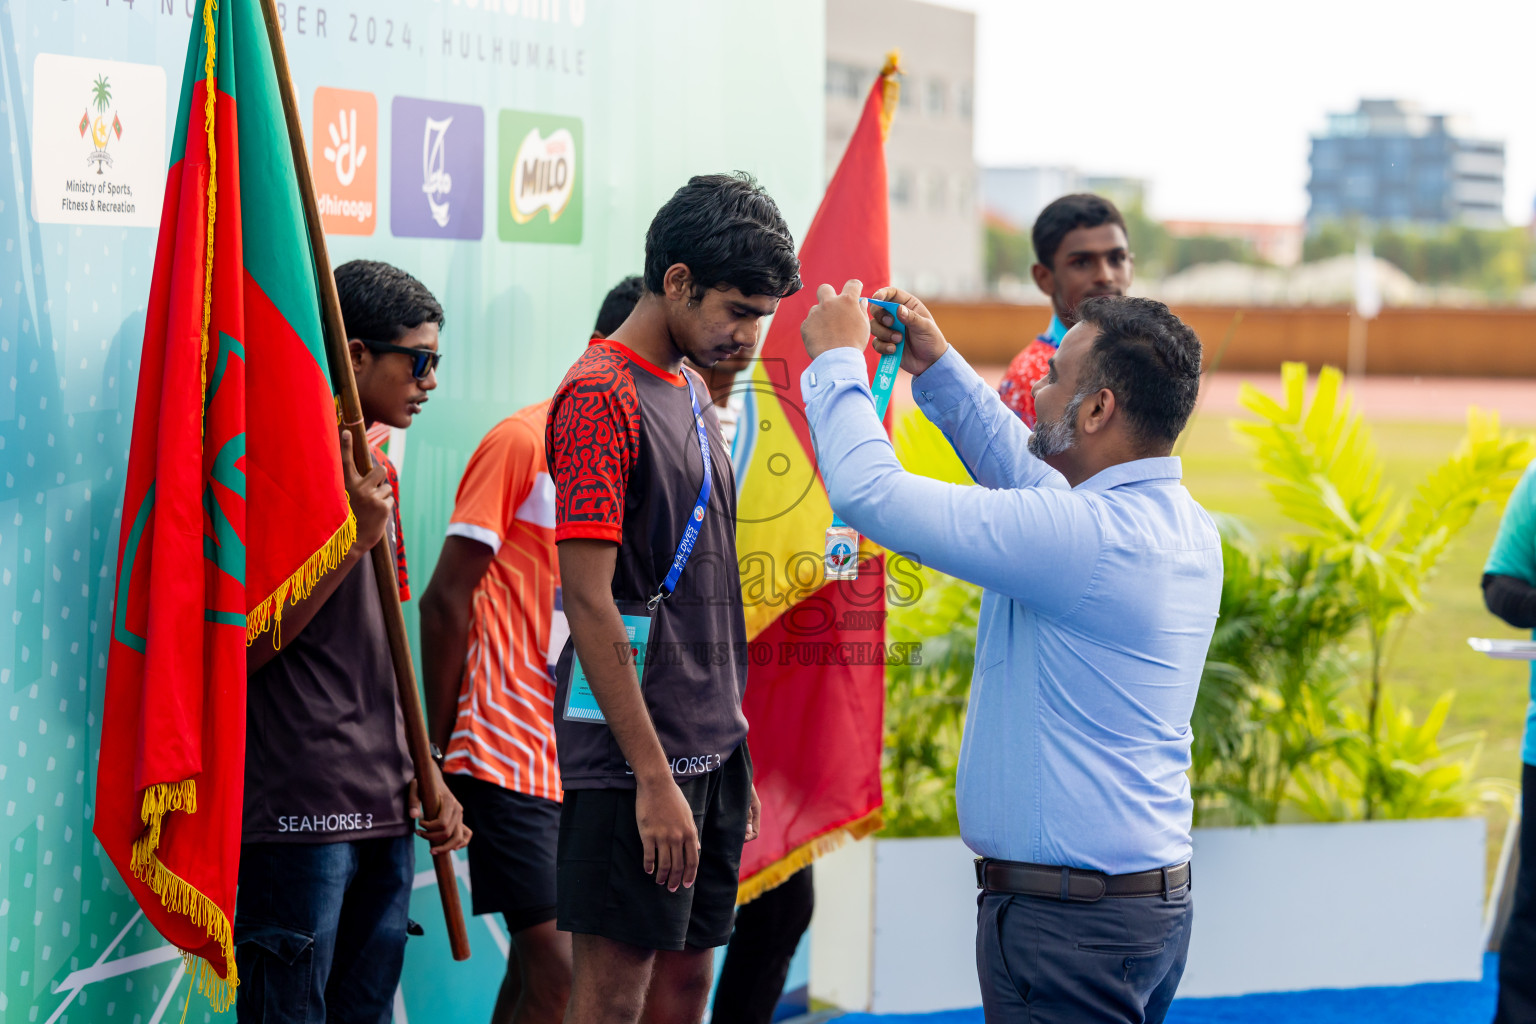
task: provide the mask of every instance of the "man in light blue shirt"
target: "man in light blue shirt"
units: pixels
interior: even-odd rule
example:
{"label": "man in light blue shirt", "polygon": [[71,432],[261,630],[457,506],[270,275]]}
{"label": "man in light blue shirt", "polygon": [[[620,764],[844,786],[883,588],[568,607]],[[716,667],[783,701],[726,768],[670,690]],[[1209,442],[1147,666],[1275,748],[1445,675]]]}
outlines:
{"label": "man in light blue shirt", "polygon": [[[854,281],[839,295],[825,284],[801,331],[812,361],[801,381],[822,474],[836,513],[876,543],[985,588],[956,795],[962,837],[979,857],[978,968],[988,1022],[1162,1021],[1182,973],[1190,935],[1190,717],[1219,605],[1222,571],[1218,530],[1181,483],[1180,461],[1169,454],[1194,405],[1200,376],[1200,342],[1164,305],[1144,298],[1104,297],[1087,300],[1035,392],[1038,426],[1032,434],[950,347],[920,301],[894,288],[875,295],[901,303],[907,343],[904,359],[920,409],[948,435],[980,486],[954,486],[903,472],[872,409],[862,351],[871,329]],[[894,349],[888,313],[873,321],[878,349]]]}

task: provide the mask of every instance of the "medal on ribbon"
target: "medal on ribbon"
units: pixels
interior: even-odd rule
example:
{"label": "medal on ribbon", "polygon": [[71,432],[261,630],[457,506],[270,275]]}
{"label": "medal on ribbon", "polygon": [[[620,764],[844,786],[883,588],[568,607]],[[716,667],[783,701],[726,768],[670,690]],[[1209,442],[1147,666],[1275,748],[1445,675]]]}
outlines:
{"label": "medal on ribbon", "polygon": [[[858,558],[859,536],[856,530],[844,523],[834,512],[833,520],[825,534],[824,557],[825,576],[827,580],[856,580],[858,576]],[[904,350],[906,328],[898,314],[899,303],[883,300],[861,299],[861,303],[878,306],[889,312],[894,322],[894,329],[901,337],[895,351],[879,358],[871,383],[871,392],[877,419],[883,422]]]}

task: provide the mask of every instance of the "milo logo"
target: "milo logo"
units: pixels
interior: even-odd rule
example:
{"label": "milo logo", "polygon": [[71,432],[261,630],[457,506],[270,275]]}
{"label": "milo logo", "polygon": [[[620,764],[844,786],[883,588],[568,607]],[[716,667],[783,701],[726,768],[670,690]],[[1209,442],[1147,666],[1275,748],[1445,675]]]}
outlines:
{"label": "milo logo", "polygon": [[515,155],[510,198],[510,213],[516,223],[527,224],[541,209],[548,209],[550,223],[558,221],[570,202],[575,186],[575,144],[569,131],[560,128],[545,140],[535,128],[524,137]]}
{"label": "milo logo", "polygon": [[498,118],[500,203],[497,235],[506,242],[533,242],[576,243],[581,241],[583,204],[582,127],[581,119],[502,109]]}

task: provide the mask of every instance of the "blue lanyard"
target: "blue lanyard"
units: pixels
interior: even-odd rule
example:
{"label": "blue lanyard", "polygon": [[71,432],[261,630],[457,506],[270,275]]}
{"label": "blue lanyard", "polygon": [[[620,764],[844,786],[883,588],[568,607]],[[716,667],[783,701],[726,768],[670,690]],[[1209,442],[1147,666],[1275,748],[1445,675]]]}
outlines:
{"label": "blue lanyard", "polygon": [[649,599],[646,607],[653,611],[661,601],[673,593],[695,546],[706,511],[712,487],[712,476],[710,456],[710,445],[699,402],[691,380],[683,370],[689,391],[695,428],[703,465],[703,477],[698,496],[687,522],[669,571],[658,592]]}
{"label": "blue lanyard", "polygon": [[[900,365],[904,349],[906,329],[897,312],[898,303],[871,299],[866,301],[871,305],[879,306],[890,312],[897,331],[903,338],[894,352],[880,356],[871,383],[871,392],[877,419],[883,422]],[[847,526],[834,511],[832,526],[837,527]]]}

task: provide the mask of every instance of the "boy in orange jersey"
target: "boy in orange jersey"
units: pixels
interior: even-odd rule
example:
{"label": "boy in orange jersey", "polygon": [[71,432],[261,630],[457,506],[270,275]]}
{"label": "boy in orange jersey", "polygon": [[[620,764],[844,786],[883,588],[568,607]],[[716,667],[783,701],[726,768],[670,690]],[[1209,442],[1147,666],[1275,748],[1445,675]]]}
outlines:
{"label": "boy in orange jersey", "polygon": [[[571,938],[555,928],[555,859],[562,792],[554,745],[552,663],[568,636],[560,603],[559,572],[554,537],[554,489],[544,459],[547,400],[517,412],[493,427],[473,454],[463,476],[442,552],[420,607],[423,660],[430,727],[448,785],[463,804],[466,823],[479,837],[469,850],[473,913],[502,913],[514,944],[491,1024],[554,1024],[564,1016],[571,976]],[[626,319],[639,296],[639,278],[629,278],[614,287],[603,304],[593,335],[602,338]]]}
{"label": "boy in orange jersey", "polygon": [[554,539],[554,489],[545,465],[544,425],[548,400],[501,420],[484,438],[466,466],[441,555],[420,606],[423,669],[431,734],[447,785],[483,830],[468,852],[474,914],[502,913],[514,947],[492,1018],[494,1024],[558,1022],[564,1014],[570,979],[570,937],[555,931],[555,852],[562,792],[552,722],[554,684],[546,661],[565,644],[564,616],[559,610],[559,572]]}

